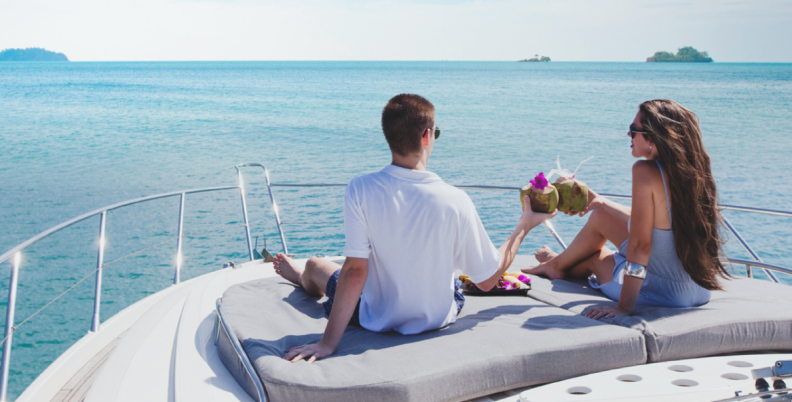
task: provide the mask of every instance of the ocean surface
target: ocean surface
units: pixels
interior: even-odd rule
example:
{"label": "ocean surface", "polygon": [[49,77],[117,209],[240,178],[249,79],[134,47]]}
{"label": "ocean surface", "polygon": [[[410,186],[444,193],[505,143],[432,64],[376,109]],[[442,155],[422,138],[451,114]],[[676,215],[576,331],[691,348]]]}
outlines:
{"label": "ocean surface", "polygon": [[[175,63],[0,63],[0,253],[57,224],[100,207],[138,197],[192,188],[237,185],[235,164],[257,161],[268,166],[274,183],[345,183],[354,177],[381,169],[391,158],[380,128],[380,111],[390,97],[403,92],[419,93],[434,103],[441,133],[428,167],[452,184],[523,186],[539,171],[549,172],[558,156],[563,166],[572,170],[585,158],[595,157],[580,168],[577,176],[599,192],[630,194],[632,157],[626,132],[641,101],[657,98],[672,98],[698,113],[722,203],[792,211],[792,91],[792,64],[530,63],[502,62],[197,62]],[[10,397],[17,397],[34,378],[90,328],[99,223],[96,216],[41,241],[22,253],[16,319],[17,324],[73,286],[72,290],[17,328],[11,359]],[[169,286],[173,278],[179,206],[178,196],[108,212],[101,321],[144,297]],[[226,261],[245,262],[247,255],[239,191],[231,190],[186,196],[183,281],[220,268]],[[300,257],[337,254],[343,249],[342,188],[275,188],[290,252]],[[726,215],[766,262],[792,267],[792,219],[727,211]],[[281,250],[262,170],[248,167],[244,171],[252,234],[273,253]],[[517,193],[498,191],[469,191],[494,243],[499,244],[507,237],[521,212]],[[529,254],[544,243],[559,248],[542,226],[528,236],[520,252]],[[553,223],[569,243],[586,219],[558,216]],[[0,273],[0,310],[5,311],[10,263],[5,262]],[[749,259],[744,250],[732,240],[725,247],[731,257]]]}

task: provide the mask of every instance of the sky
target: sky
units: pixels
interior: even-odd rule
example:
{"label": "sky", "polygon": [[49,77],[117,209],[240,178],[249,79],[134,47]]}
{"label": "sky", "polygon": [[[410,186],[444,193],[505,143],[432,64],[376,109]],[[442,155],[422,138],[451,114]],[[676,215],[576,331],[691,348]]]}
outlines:
{"label": "sky", "polygon": [[463,1],[441,0],[109,0],[0,0],[0,48],[41,47],[66,54],[72,61],[309,60],[416,60],[511,61],[545,54],[555,61],[643,61],[658,50],[675,52],[681,46],[691,46],[708,53],[717,62],[792,62],[792,0],[713,1],[599,0],[483,0]]}

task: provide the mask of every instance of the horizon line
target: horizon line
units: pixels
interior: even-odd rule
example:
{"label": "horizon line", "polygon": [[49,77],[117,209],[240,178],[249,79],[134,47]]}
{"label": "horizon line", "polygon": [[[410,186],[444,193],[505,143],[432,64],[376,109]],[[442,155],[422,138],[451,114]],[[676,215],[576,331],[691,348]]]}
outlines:
{"label": "horizon line", "polygon": [[[294,59],[290,60],[284,59],[278,59],[276,60],[79,60],[57,61],[0,61],[0,63],[111,63],[145,63],[149,62],[153,63],[204,62],[395,62],[480,62],[503,63],[524,62],[521,60],[324,60]],[[792,64],[792,61],[787,62],[773,61],[724,61],[702,62],[653,62],[629,60],[627,61],[598,61],[576,60],[552,60],[549,62],[525,62],[533,64],[558,63],[632,63],[655,64]]]}

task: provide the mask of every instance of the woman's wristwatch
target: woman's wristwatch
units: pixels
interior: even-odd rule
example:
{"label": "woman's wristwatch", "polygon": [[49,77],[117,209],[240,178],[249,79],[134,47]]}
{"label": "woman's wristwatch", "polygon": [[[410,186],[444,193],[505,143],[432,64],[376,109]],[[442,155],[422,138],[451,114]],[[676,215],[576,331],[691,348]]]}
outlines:
{"label": "woman's wristwatch", "polygon": [[636,263],[632,263],[628,261],[626,264],[625,275],[640,279],[645,279],[646,275],[646,266],[641,265]]}

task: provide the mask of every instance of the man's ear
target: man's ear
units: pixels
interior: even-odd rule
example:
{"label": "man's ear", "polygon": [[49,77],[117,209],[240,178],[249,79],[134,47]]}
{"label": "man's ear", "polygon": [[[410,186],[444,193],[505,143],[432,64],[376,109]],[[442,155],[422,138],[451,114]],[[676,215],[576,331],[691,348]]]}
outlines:
{"label": "man's ear", "polygon": [[425,130],[423,135],[422,138],[422,142],[424,146],[428,146],[429,145],[429,141],[430,129],[426,129],[428,130]]}

